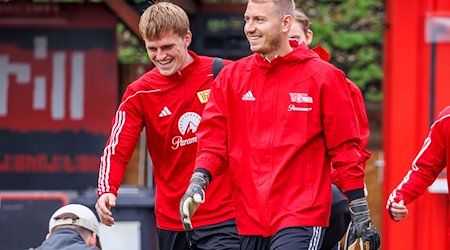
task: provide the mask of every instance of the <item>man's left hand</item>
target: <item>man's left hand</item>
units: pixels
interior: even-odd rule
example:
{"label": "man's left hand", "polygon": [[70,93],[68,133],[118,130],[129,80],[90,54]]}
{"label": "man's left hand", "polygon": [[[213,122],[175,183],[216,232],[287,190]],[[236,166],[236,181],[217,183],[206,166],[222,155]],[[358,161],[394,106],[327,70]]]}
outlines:
{"label": "man's left hand", "polygon": [[367,201],[364,197],[350,202],[349,207],[351,217],[351,221],[349,227],[345,241],[345,250],[350,250],[355,249],[358,239],[360,244],[360,249],[365,250],[377,250],[380,246],[380,237],[378,232],[373,224],[369,215],[369,211]]}

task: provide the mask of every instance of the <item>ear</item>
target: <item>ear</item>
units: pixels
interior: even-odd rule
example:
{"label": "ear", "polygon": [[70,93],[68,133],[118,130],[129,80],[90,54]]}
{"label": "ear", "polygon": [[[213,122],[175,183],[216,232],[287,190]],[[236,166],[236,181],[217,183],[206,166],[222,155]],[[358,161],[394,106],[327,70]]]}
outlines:
{"label": "ear", "polygon": [[192,39],[192,33],[189,31],[188,31],[185,36],[184,38],[184,42],[186,47],[189,47],[190,43],[191,45]]}
{"label": "ear", "polygon": [[293,17],[290,15],[285,15],[282,20],[282,32],[289,33],[289,31],[293,22]]}
{"label": "ear", "polygon": [[307,45],[310,45],[313,39],[313,35],[314,35],[312,30],[308,29],[307,33],[306,34],[306,41]]}
{"label": "ear", "polygon": [[86,243],[90,246],[97,246],[97,237],[96,233],[92,232],[89,236]]}
{"label": "ear", "polygon": [[50,236],[52,234],[48,233],[45,238],[47,240]]}

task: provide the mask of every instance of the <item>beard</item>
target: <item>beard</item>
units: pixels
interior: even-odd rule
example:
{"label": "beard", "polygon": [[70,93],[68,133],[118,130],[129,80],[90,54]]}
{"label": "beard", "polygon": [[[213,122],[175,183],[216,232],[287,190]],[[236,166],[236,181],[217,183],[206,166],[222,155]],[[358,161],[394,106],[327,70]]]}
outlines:
{"label": "beard", "polygon": [[267,57],[275,56],[280,47],[281,41],[281,36],[273,36],[269,37],[266,37],[266,40],[261,44],[257,46],[249,46],[252,51],[252,52],[259,53]]}

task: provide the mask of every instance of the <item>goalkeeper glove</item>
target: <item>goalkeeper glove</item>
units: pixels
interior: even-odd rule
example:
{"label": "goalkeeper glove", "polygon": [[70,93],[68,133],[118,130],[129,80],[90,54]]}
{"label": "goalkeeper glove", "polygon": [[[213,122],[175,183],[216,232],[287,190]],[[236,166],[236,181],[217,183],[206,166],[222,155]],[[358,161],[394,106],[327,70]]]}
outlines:
{"label": "goalkeeper glove", "polygon": [[380,244],[380,238],[379,234],[374,225],[373,225],[369,216],[369,211],[367,202],[365,198],[360,198],[350,202],[349,207],[351,217],[351,221],[349,226],[345,240],[345,250],[354,250],[359,239],[360,249],[363,250],[375,250],[379,248]]}
{"label": "goalkeeper glove", "polygon": [[204,191],[209,184],[211,178],[206,174],[202,172],[194,172],[191,178],[190,183],[185,193],[180,202],[179,211],[181,219],[183,226],[186,231],[190,231],[194,228],[192,228],[191,218],[200,204],[205,202],[205,198],[205,191]]}

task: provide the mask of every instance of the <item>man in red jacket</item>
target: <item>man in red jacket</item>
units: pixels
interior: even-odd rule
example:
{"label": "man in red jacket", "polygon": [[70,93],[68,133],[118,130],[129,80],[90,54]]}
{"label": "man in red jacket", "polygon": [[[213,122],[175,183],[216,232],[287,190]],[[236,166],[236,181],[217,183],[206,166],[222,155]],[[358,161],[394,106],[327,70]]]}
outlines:
{"label": "man in red jacket", "polygon": [[[348,201],[341,191],[342,189],[342,180],[337,178],[337,172],[332,167],[332,204],[329,225],[325,233],[323,243],[320,249],[323,250],[335,250],[339,249],[339,242],[346,233],[350,220],[350,215],[348,207]],[[364,171],[367,159],[370,159],[371,154],[366,148],[369,137],[369,126],[363,98],[361,91],[350,79],[346,78],[346,79],[356,114],[359,125],[360,135],[360,151],[362,158],[362,166]],[[310,45],[313,39],[313,32],[310,28],[310,19],[300,10],[296,10],[295,15],[295,21],[292,25],[289,34],[290,38],[304,43],[308,46]],[[330,57],[329,53],[323,48],[320,45],[311,49],[318,54],[320,58],[326,61],[329,61]]]}
{"label": "man in red jacket", "polygon": [[[428,135],[420,151],[412,163],[412,167],[407,173],[400,184],[391,193],[387,202],[386,206],[393,220],[399,221],[405,218],[408,214],[407,205],[411,203],[417,198],[424,193],[428,186],[432,184],[444,168],[449,166],[450,158],[450,106],[446,106],[440,113],[431,127]],[[450,246],[450,229],[448,232],[448,246]]]}
{"label": "man in red jacket", "polygon": [[[233,195],[238,233],[242,236],[241,249],[319,249],[325,229],[328,225],[331,201],[331,163],[344,180],[343,186],[350,201],[352,228],[359,234],[365,232],[371,221],[364,193],[364,173],[359,148],[359,131],[354,109],[343,73],[320,58],[303,44],[293,49],[290,44],[288,34],[293,21],[295,6],[293,0],[263,1],[249,0],[244,16],[245,21],[244,32],[254,53],[224,68],[212,86],[210,98],[205,108],[197,134],[199,149],[191,181],[180,203],[180,215],[185,227],[190,228],[192,214],[205,199],[203,193],[224,173],[231,171],[233,186]],[[210,195],[209,199],[218,199]]]}
{"label": "man in red jacket", "polygon": [[98,183],[98,198],[96,209],[102,222],[109,226],[115,223],[111,209],[116,205],[117,192],[120,186],[128,163],[142,130],[145,129],[148,150],[152,159],[154,176],[156,184],[155,209],[159,246],[160,250],[177,249],[239,249],[239,239],[236,228],[231,193],[230,171],[225,171],[223,175],[217,177],[217,182],[212,183],[205,196],[211,197],[211,201],[200,208],[192,219],[193,230],[188,233],[184,231],[178,212],[178,205],[194,169],[194,163],[197,150],[197,138],[195,134],[213,81],[213,58],[198,55],[188,50],[192,37],[189,27],[189,20],[183,9],[171,3],[159,2],[149,7],[141,16],[139,26],[149,58],[156,67],[145,74],[127,87],[112,123],[112,131],[101,158]]}

